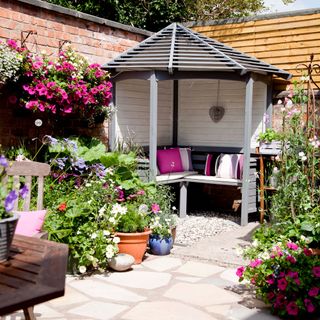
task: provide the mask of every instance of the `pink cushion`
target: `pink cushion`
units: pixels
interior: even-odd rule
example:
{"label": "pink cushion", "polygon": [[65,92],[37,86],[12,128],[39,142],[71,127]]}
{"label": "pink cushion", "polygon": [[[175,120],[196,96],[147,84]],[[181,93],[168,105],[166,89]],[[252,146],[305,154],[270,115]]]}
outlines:
{"label": "pink cushion", "polygon": [[161,175],[162,174],[174,172],[180,172],[184,171],[183,169],[179,148],[173,148],[175,149],[158,150],[157,153],[157,164]]}
{"label": "pink cushion", "polygon": [[28,236],[32,236],[40,232],[42,228],[44,221],[46,213],[46,210],[41,210],[37,211],[15,211],[20,215],[15,232],[17,234]]}
{"label": "pink cushion", "polygon": [[214,169],[214,165],[212,164],[213,156],[212,154],[208,154],[206,158],[205,168],[204,172],[206,176],[210,176],[214,175],[214,171],[212,173],[212,169],[213,171]]}

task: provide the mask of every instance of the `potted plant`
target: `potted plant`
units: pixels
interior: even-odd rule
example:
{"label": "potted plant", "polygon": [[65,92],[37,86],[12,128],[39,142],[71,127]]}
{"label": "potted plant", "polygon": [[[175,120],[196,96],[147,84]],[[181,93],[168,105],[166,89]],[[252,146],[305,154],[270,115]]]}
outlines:
{"label": "potted plant", "polygon": [[6,260],[8,257],[10,248],[16,227],[19,218],[19,214],[13,213],[14,205],[20,195],[23,199],[27,193],[27,189],[25,186],[20,189],[19,193],[14,190],[8,191],[7,184],[5,184],[4,179],[6,173],[6,169],[9,165],[9,163],[5,157],[6,156],[0,155],[0,199],[1,203],[0,208],[0,262]]}
{"label": "potted plant", "polygon": [[147,206],[142,204],[137,209],[136,205],[132,204],[122,205],[117,203],[112,206],[111,214],[113,213],[117,222],[116,225],[116,231],[115,235],[120,238],[120,242],[118,243],[119,253],[125,253],[129,254],[133,256],[135,260],[135,264],[141,263],[147,247],[147,245],[151,231],[148,227],[149,223],[148,214],[147,209],[146,211]]}
{"label": "potted plant", "polygon": [[153,204],[152,209],[153,215],[151,219],[150,226],[152,233],[149,240],[149,245],[151,253],[158,255],[165,255],[170,254],[171,249],[173,245],[173,232],[175,224],[175,220],[173,215],[169,211],[163,212],[160,210],[160,206],[157,204]]}
{"label": "potted plant", "polygon": [[276,131],[272,128],[268,128],[264,131],[266,132],[261,132],[258,137],[259,147],[259,152],[262,154],[271,154],[276,155],[280,153],[281,149],[281,141],[280,141],[282,137],[280,133]]}

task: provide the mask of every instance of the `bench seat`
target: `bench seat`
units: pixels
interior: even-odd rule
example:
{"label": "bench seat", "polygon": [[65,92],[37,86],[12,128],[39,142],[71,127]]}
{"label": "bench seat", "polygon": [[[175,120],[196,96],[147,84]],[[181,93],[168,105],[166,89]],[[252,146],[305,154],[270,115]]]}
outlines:
{"label": "bench seat", "polygon": [[197,174],[199,175],[195,175],[187,176],[183,179],[187,182],[201,183],[208,184],[228,185],[229,186],[237,186],[241,187],[242,185],[242,180],[236,179],[232,179],[222,178],[214,176],[208,176]]}
{"label": "bench seat", "polygon": [[168,174],[163,174],[156,176],[156,182],[160,184],[166,184],[179,182],[183,181],[186,177],[191,175],[193,176],[198,175],[198,172],[194,171],[186,171],[182,172],[176,172]]}

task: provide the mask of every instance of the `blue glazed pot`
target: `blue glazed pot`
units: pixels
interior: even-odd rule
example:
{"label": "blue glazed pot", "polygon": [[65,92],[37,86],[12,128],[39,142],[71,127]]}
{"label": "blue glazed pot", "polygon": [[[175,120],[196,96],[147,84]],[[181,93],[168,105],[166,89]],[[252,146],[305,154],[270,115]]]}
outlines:
{"label": "blue glazed pot", "polygon": [[161,238],[160,236],[151,234],[149,240],[149,246],[152,253],[152,254],[159,255],[166,255],[170,254],[170,251],[172,247],[173,243],[173,239],[171,236],[166,238]]}

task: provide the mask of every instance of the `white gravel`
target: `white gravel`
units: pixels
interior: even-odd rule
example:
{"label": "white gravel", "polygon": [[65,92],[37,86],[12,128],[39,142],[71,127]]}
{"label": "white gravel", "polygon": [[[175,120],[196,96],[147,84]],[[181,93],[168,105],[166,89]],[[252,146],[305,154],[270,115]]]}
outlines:
{"label": "white gravel", "polygon": [[236,217],[231,214],[226,214],[216,213],[209,211],[211,212],[196,212],[188,214],[187,218],[181,219],[180,217],[178,220],[175,244],[185,246],[189,246],[203,239],[207,238],[212,237],[223,232],[233,230],[240,228],[239,222],[240,218]]}

